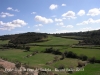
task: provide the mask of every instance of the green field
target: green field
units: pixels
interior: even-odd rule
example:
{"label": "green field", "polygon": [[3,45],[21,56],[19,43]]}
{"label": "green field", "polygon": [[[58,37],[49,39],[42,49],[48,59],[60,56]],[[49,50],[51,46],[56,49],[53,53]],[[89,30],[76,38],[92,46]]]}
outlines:
{"label": "green field", "polygon": [[98,49],[90,49],[78,48],[68,48],[68,51],[71,51],[79,55],[83,54],[89,57],[95,57],[95,58],[100,60],[100,50]]}
{"label": "green field", "polygon": [[84,69],[84,71],[74,72],[76,73],[70,74],[73,75],[100,75],[100,64],[88,64]]}
{"label": "green field", "polygon": [[8,44],[9,40],[3,40],[5,41],[1,40],[0,39],[0,44]]}
{"label": "green field", "polygon": [[[13,49],[15,48],[11,49],[12,48],[8,49],[0,49],[0,57],[5,58],[7,58],[7,60],[12,62],[19,61],[23,63],[28,63],[30,66],[35,67],[51,68],[52,69],[58,68],[60,65],[64,65],[66,69],[67,68],[71,66],[74,67],[78,66],[77,65],[78,61],[78,59],[66,58],[63,60],[58,61],[53,63],[49,65],[46,65],[46,64],[48,61],[52,61],[53,60],[55,56],[58,56],[59,58],[62,56],[58,55],[57,55],[46,53],[41,53],[41,51],[43,51],[47,48],[51,47],[52,46],[45,46],[48,45],[65,45],[63,46],[55,46],[52,48],[57,49],[58,49],[62,52],[67,51],[71,51],[77,54],[78,55],[84,54],[85,55],[89,57],[95,57],[95,58],[100,60],[100,50],[98,49],[82,48],[74,48],[70,47],[74,44],[77,44],[79,40],[76,40],[67,38],[63,38],[59,37],[49,36],[48,41],[49,39],[49,41],[34,43],[32,43],[26,44],[30,46],[30,50],[29,52],[25,52],[25,50],[19,49]],[[69,74],[72,75],[100,75],[100,64],[94,63],[96,64],[88,64],[84,67],[84,71],[82,73],[81,71],[73,73],[74,74]],[[37,51],[40,52],[35,55],[28,58],[25,56],[32,54],[33,51]],[[0,40],[0,44],[7,44],[8,42],[8,40],[4,41]],[[57,72],[61,75],[66,75],[66,72]],[[45,45],[43,46],[32,46],[32,44]],[[70,46],[67,46],[68,45]]]}
{"label": "green field", "polygon": [[[95,57],[95,58],[100,60],[100,50],[98,49],[90,49],[80,48],[76,48],[62,47],[54,47],[52,48],[58,49],[62,52],[67,51],[71,51],[77,54],[78,55],[83,55],[81,54],[88,56],[90,58],[91,57]],[[47,48],[49,47],[44,47],[40,46],[42,47],[38,46],[31,46],[31,51],[36,51],[36,50],[41,52],[42,51],[43,51]]]}
{"label": "green field", "polygon": [[37,43],[30,43],[33,44],[46,45],[68,45],[77,44],[78,42],[78,40],[71,39],[67,39],[59,37],[49,36],[49,40],[48,38],[49,41]]}

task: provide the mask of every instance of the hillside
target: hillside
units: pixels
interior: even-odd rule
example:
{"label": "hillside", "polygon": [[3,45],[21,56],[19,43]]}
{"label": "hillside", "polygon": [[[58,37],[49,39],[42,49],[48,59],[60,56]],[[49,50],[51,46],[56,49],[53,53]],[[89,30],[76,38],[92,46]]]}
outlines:
{"label": "hillside", "polygon": [[[63,75],[67,75],[65,74],[72,75],[85,75],[83,74],[90,75],[94,74],[96,75],[100,73],[99,68],[100,64],[100,46],[98,45],[85,44],[81,44],[80,41],[84,41],[85,37],[86,39],[88,35],[83,37],[81,35],[86,33],[88,32],[84,32],[79,36],[74,34],[72,35],[68,35],[71,33],[69,33],[66,35],[59,34],[59,37],[56,33],[56,35],[52,34],[29,33],[19,34],[12,35],[5,37],[7,36],[1,36],[0,45],[0,58],[4,60],[12,62],[16,64],[16,62],[19,62],[23,64],[27,64],[28,66],[29,67],[33,69],[34,68],[47,68],[52,69],[52,72],[56,74]],[[79,64],[79,62],[84,63],[84,61],[86,65],[81,67],[85,68],[84,69],[84,71],[74,72],[73,70],[72,72],[68,71],[54,71],[55,68],[59,68],[62,69],[66,68],[70,69],[71,68],[76,69]],[[26,39],[30,39],[32,41],[25,43],[21,43],[22,41],[26,41]],[[40,38],[40,39],[35,41],[34,39],[38,38],[39,36]],[[13,42],[8,42],[12,40],[10,39],[14,39]],[[6,39],[2,39],[2,37],[8,38]],[[16,40],[20,42],[15,43]],[[92,35],[94,33],[93,31]],[[97,67],[98,69],[96,69]],[[11,38],[12,37],[14,38]],[[92,71],[94,72],[91,72]]]}

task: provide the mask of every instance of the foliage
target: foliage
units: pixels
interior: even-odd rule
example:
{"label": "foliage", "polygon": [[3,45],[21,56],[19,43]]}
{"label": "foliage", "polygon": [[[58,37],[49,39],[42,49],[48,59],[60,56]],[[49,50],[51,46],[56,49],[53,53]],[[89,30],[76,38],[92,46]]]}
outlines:
{"label": "foliage", "polygon": [[60,49],[55,49],[51,47],[52,48],[45,48],[47,49],[43,52],[46,53],[51,53],[57,55],[61,55],[62,53],[58,50]]}

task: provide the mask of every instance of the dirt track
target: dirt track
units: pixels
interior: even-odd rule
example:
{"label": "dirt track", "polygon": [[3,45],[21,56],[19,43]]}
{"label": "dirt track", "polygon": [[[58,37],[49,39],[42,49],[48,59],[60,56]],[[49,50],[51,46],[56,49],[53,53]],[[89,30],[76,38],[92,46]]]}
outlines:
{"label": "dirt track", "polygon": [[11,69],[15,68],[15,64],[4,60],[0,59],[0,66],[1,64],[4,68]]}

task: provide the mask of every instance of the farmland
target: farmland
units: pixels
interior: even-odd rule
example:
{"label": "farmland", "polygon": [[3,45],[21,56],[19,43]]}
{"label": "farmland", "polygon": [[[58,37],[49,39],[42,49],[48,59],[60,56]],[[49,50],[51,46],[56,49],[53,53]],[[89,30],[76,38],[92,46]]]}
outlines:
{"label": "farmland", "polygon": [[[30,46],[30,51],[25,52],[27,51],[24,49],[17,49],[13,48],[5,49],[0,49],[0,57],[3,59],[5,59],[12,62],[20,61],[22,63],[26,63],[30,66],[32,67],[49,68],[53,70],[56,68],[58,68],[63,65],[65,69],[66,68],[72,67],[76,68],[78,64],[78,60],[79,62],[80,60],[76,58],[66,58],[62,60],[60,60],[49,65],[47,65],[45,64],[49,61],[53,61],[54,60],[54,56],[55,57],[61,58],[61,55],[55,55],[51,53],[44,53],[42,52],[46,50],[46,48],[54,47],[52,48],[57,49],[59,49],[60,52],[71,51],[74,53],[75,53],[79,56],[81,55],[85,55],[89,58],[94,57],[99,60],[100,60],[100,51],[99,49],[95,49],[95,46],[94,49],[88,48],[75,48],[71,46],[79,43],[78,42],[79,40],[72,39],[68,38],[57,37],[50,35],[48,37],[48,41],[33,43],[29,43],[25,45],[28,46],[26,45]],[[100,73],[99,67],[100,69],[100,64],[94,63],[96,64],[88,64],[84,67],[84,71],[83,72],[79,71],[81,72],[76,72],[71,75],[97,75]],[[27,58],[27,55],[29,55],[33,53],[34,51],[38,51],[38,53],[34,55]],[[1,40],[0,39],[0,44],[7,44],[8,42],[8,40],[3,41]],[[66,72],[58,72],[52,71],[55,73],[57,73],[61,75],[66,75]],[[34,45],[35,44],[37,45]]]}

